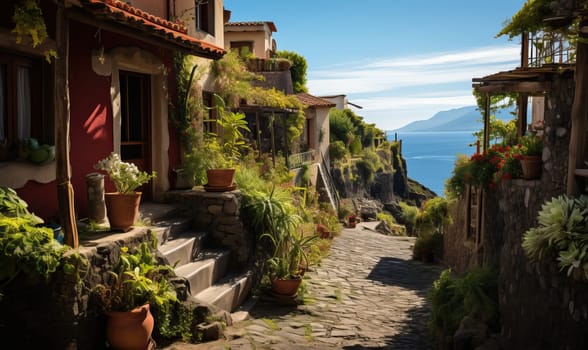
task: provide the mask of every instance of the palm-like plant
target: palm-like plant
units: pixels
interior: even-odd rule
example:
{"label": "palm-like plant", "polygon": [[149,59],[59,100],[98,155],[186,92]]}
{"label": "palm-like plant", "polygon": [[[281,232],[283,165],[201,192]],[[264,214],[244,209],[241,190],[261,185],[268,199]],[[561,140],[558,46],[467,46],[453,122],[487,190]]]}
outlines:
{"label": "palm-like plant", "polygon": [[295,209],[291,202],[291,198],[287,192],[274,188],[269,193],[260,191],[252,193],[246,208],[251,215],[251,219],[254,230],[260,233],[260,239],[265,239],[269,241],[272,247],[271,257],[267,260],[272,278],[284,279],[299,276],[301,263],[309,264],[306,251],[317,237],[313,236],[305,236],[297,230],[302,221],[301,217],[295,213]]}

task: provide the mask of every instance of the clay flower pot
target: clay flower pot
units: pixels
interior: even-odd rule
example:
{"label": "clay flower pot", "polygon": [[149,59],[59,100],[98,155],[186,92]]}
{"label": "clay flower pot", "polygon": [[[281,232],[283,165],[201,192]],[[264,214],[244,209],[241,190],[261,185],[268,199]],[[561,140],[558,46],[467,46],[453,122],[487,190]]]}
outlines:
{"label": "clay flower pot", "polygon": [[130,230],[134,224],[138,215],[138,210],[141,197],[141,192],[135,192],[127,194],[122,194],[117,192],[115,193],[105,193],[105,203],[107,211],[107,215],[110,225],[112,231],[119,231],[126,232]]}
{"label": "clay flower pot", "polygon": [[302,281],[302,278],[294,278],[286,279],[276,278],[271,281],[271,288],[272,292],[278,295],[283,296],[295,296],[300,285]]}
{"label": "clay flower pot", "polygon": [[149,344],[154,326],[154,319],[150,311],[150,305],[146,304],[127,312],[118,312],[112,311],[108,313],[107,326],[107,339],[112,348],[122,350],[145,350]]}
{"label": "clay flower pot", "polygon": [[522,171],[522,177],[529,180],[534,179],[538,179],[541,175],[542,165],[542,161],[541,156],[535,156],[523,155],[520,160]]}
{"label": "clay flower pot", "polygon": [[235,189],[233,181],[235,169],[231,168],[221,169],[207,169],[207,175],[208,183],[203,187],[207,191],[216,192],[220,192],[229,191]]}

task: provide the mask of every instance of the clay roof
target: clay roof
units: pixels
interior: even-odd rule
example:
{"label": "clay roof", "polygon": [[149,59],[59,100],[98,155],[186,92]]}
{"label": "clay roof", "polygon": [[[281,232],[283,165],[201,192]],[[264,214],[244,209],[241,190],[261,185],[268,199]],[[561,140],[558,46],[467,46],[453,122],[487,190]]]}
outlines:
{"label": "clay roof", "polygon": [[334,107],[337,105],[336,104],[332,102],[322,98],[311,95],[307,93],[297,93],[296,95],[299,100],[305,105],[311,107]]}
{"label": "clay roof", "polygon": [[235,27],[256,26],[264,26],[266,23],[272,32],[277,32],[277,29],[274,23],[275,22],[267,21],[246,21],[244,22],[229,22],[225,24],[225,30],[229,27]]}
{"label": "clay roof", "polygon": [[216,59],[222,57],[226,52],[224,49],[211,44],[188,35],[185,27],[179,25],[148,13],[119,0],[81,0],[80,3],[83,8],[90,11],[94,16],[104,20],[115,22],[131,28],[165,40],[171,42],[184,48],[196,55]]}

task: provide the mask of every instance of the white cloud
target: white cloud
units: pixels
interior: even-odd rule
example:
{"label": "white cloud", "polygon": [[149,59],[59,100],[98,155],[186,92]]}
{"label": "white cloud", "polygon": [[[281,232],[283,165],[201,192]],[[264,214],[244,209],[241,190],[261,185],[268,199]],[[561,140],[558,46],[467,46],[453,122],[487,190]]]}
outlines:
{"label": "white cloud", "polygon": [[310,91],[316,95],[325,95],[342,93],[347,94],[358,94],[373,93],[405,87],[423,86],[459,82],[468,82],[471,86],[471,78],[479,77],[515,67],[519,61],[517,49],[510,47],[502,48],[487,48],[458,53],[433,53],[428,57],[417,56],[388,59],[382,59],[367,65],[352,63],[346,67],[339,65],[330,70],[309,71],[308,86]]}
{"label": "white cloud", "polygon": [[331,68],[308,72],[308,85],[310,93],[317,95],[346,94],[349,100],[364,107],[359,113],[369,122],[375,122],[378,127],[389,129],[395,128],[415,120],[427,119],[439,111],[475,104],[475,100],[472,94],[472,78],[481,77],[498,72],[513,69],[520,64],[520,46],[516,45],[495,47],[484,47],[461,52],[440,52],[414,56],[377,59],[372,62],[352,62],[345,66],[337,62]]}

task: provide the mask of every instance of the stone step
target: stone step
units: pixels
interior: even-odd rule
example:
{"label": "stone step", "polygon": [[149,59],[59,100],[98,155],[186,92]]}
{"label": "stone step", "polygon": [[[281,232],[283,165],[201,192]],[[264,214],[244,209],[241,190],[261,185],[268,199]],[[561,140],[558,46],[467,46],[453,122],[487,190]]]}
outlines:
{"label": "stone step", "polygon": [[192,262],[202,252],[205,239],[208,235],[206,233],[198,232],[183,232],[179,235],[174,235],[166,239],[164,243],[159,246],[159,251],[166,257],[169,264],[177,267]]}
{"label": "stone step", "polygon": [[162,203],[148,202],[142,202],[139,208],[139,212],[142,220],[147,222],[154,223],[175,216],[179,214],[179,210],[177,206],[173,204]]}
{"label": "stone step", "polygon": [[252,272],[247,272],[240,275],[231,275],[227,276],[212,286],[199,293],[193,297],[197,302],[202,302],[212,304],[220,308],[229,312],[235,310],[238,306],[242,304],[250,292],[252,283]]}
{"label": "stone step", "polygon": [[191,220],[188,218],[171,217],[173,218],[168,218],[152,223],[150,227],[153,232],[155,232],[158,240],[158,247],[164,244],[170,237],[183,235],[185,231],[189,231],[191,226]]}
{"label": "stone step", "polygon": [[198,260],[189,263],[178,267],[175,270],[176,275],[187,279],[190,284],[190,291],[192,295],[196,295],[212,285],[227,273],[230,256],[230,251],[205,251]]}

